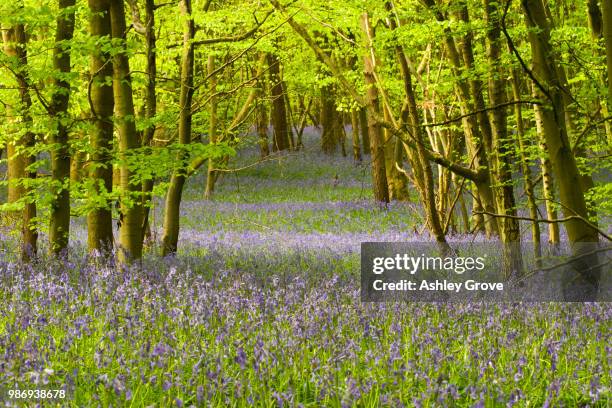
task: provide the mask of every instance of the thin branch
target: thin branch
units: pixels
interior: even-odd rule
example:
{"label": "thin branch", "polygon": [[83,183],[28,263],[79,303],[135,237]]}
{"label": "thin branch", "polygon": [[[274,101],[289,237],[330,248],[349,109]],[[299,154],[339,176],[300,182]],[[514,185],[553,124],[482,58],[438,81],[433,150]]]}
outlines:
{"label": "thin branch", "polygon": [[546,223],[550,224],[566,222],[572,220],[579,220],[583,222],[588,226],[597,232],[605,238],[610,241],[612,241],[612,237],[607,234],[583,217],[578,215],[573,215],[553,220],[545,219],[535,219],[528,217],[517,216],[498,214],[486,211],[474,211],[474,214],[483,214],[488,215],[499,218],[506,218],[518,220],[534,222],[541,223]]}
{"label": "thin branch", "polygon": [[242,34],[234,36],[212,38],[196,41],[192,41],[194,46],[206,45],[222,43],[233,42],[238,42],[244,40],[253,36],[264,23],[273,12],[273,10],[269,10],[262,21],[258,23],[255,27],[248,31]]}
{"label": "thin branch", "polygon": [[547,88],[543,86],[535,76],[533,72],[527,65],[520,54],[514,43],[507,30],[506,23],[506,19],[512,0],[508,0],[504,8],[504,12],[501,21],[501,29],[505,36],[507,40],[509,47],[519,62],[523,70],[529,77],[533,82],[544,94],[554,107],[554,101]]}
{"label": "thin branch", "polygon": [[194,86],[194,90],[198,88],[212,77],[223,70],[228,66],[232,64],[253,48],[260,40],[269,35],[277,31],[293,17],[297,12],[296,12],[277,26],[274,28],[262,34],[253,41],[250,45],[228,61],[220,66],[205,77],[203,79],[202,83]]}
{"label": "thin branch", "polygon": [[517,101],[510,101],[492,106],[493,107],[488,107],[478,110],[467,113],[445,121],[441,122],[431,123],[427,123],[420,126],[427,127],[431,127],[447,125],[461,120],[468,117],[505,107],[519,104],[538,105],[542,105],[542,103],[538,101],[532,100],[524,101],[521,100]]}

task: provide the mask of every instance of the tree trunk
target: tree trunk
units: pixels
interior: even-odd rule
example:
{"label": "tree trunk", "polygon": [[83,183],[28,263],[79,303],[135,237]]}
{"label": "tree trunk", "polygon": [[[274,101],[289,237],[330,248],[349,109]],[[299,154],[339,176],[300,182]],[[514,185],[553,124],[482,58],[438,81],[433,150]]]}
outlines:
{"label": "tree trunk", "polygon": [[260,100],[257,105],[257,130],[259,138],[260,153],[260,157],[262,158],[266,157],[270,154],[268,136],[268,129],[269,125],[267,113],[265,103]]}
{"label": "tree trunk", "polygon": [[[532,179],[532,173],[529,164],[522,113],[522,108],[520,104],[514,104],[514,110],[516,125],[516,136],[518,144],[519,158],[523,177],[525,194],[527,198],[527,204],[529,211],[530,218],[534,220],[531,224],[532,238],[534,249],[534,253],[536,260],[540,259],[542,254],[541,249],[541,235],[539,223],[537,221],[539,217],[537,202],[536,202],[534,185]],[[518,71],[515,69],[512,70],[512,93],[515,100],[521,100],[520,85]]]}
{"label": "tree trunk", "polygon": [[[38,234],[34,221],[36,217],[36,204],[35,199],[32,195],[32,188],[23,184],[26,178],[32,180],[36,178],[36,170],[27,169],[36,162],[36,155],[33,151],[35,144],[35,136],[31,130],[32,126],[31,108],[32,104],[27,66],[27,40],[24,24],[18,23],[11,27],[3,27],[2,34],[4,45],[4,51],[7,56],[16,59],[15,65],[12,69],[19,89],[19,111],[15,114],[21,118],[22,126],[18,133],[24,131],[23,135],[10,142],[7,147],[9,188],[8,195],[8,203],[23,202],[23,207],[21,218],[21,259],[27,262],[37,253],[37,242]],[[18,7],[22,8],[24,3],[18,3]],[[17,214],[15,222],[20,218]]]}
{"label": "tree trunk", "polygon": [[[191,0],[181,0],[180,6],[182,15],[184,19],[183,48],[181,63],[180,110],[178,136],[180,145],[185,146],[191,143],[191,129],[192,115],[191,108],[193,92],[194,49],[193,40],[195,32],[195,26],[191,14]],[[183,188],[185,182],[189,156],[186,151],[180,151],[177,155],[177,167],[172,176],[166,198],[164,220],[164,233],[162,239],[162,257],[176,253],[178,242],[180,223],[180,206]]]}
{"label": "tree trunk", "polygon": [[[215,145],[218,141],[217,133],[218,119],[218,106],[217,99],[215,95],[217,86],[217,79],[215,74],[214,76],[215,66],[215,59],[214,55],[209,55],[208,58],[207,69],[209,77],[209,92],[211,96],[210,103],[209,136],[209,141],[210,145]],[[205,191],[204,195],[205,199],[211,199],[214,192],[214,188],[216,179],[215,169],[216,165],[216,161],[212,157],[208,161],[208,166]]]}
{"label": "tree trunk", "polygon": [[[388,129],[384,129],[384,139],[385,167],[387,178],[387,182],[389,189],[390,200],[404,201],[407,200],[407,187],[406,178],[403,173],[399,172],[395,165],[397,156],[396,147],[396,140]],[[384,114],[386,120],[390,122],[390,114],[386,108]]]}
{"label": "tree trunk", "polygon": [[[498,3],[494,3],[489,0],[484,0],[484,5],[487,25],[486,44],[486,50],[488,61],[491,66],[489,74],[488,85],[489,100],[492,106],[498,106],[490,112],[491,135],[490,156],[492,181],[495,186],[495,190],[498,214],[516,217],[516,204],[514,196],[511,164],[511,143],[508,137],[506,108],[501,106],[506,100],[506,81],[502,79],[505,75],[499,64],[502,48],[500,22],[500,11]],[[522,274],[523,270],[520,240],[520,228],[519,221],[515,218],[501,218],[498,223],[500,227],[500,235],[504,248],[504,259],[505,277],[508,278]]]}
{"label": "tree trunk", "polygon": [[274,131],[273,134],[273,151],[281,151],[289,148],[289,138],[287,114],[286,110],[283,83],[280,74],[280,61],[277,56],[268,53],[268,61],[271,85],[271,91],[272,102],[271,117]]}
{"label": "tree trunk", "polygon": [[[147,62],[146,68],[147,72],[146,99],[145,116],[148,121],[152,121],[157,112],[156,83],[157,70],[156,67],[156,45],[155,22],[155,7],[154,0],[145,0],[146,19],[145,24],[145,39]],[[154,182],[153,178],[141,181],[143,217],[141,234],[143,242],[151,239],[151,232],[149,219]],[[142,143],[142,147],[150,147],[152,143],[155,131],[155,125],[150,123],[143,133]]]}
{"label": "tree trunk", "polygon": [[[529,30],[529,39],[532,49],[533,71],[539,81],[536,85],[541,93],[545,95],[544,101],[548,104],[542,107],[541,111],[543,130],[555,177],[559,184],[560,202],[566,216],[577,216],[583,219],[571,219],[565,223],[566,230],[575,255],[582,255],[583,259],[579,261],[585,266],[579,268],[583,282],[579,282],[586,292],[581,298],[593,299],[598,291],[600,272],[598,268],[593,268],[591,262],[598,263],[596,254],[585,257],[583,253],[588,246],[581,244],[598,242],[598,233],[584,221],[588,219],[588,213],[579,172],[573,155],[566,128],[564,114],[565,110],[561,87],[561,81],[558,74],[553,50],[550,43],[550,27],[546,17],[544,6],[541,0],[523,0],[522,4],[525,14],[526,23]],[[571,292],[565,296],[573,296]]]}
{"label": "tree trunk", "polygon": [[[534,113],[539,145],[541,150],[540,155],[542,179],[543,199],[544,197],[548,221],[554,221],[558,219],[557,211],[555,201],[555,192],[552,166],[544,132],[542,110],[540,106],[534,104]],[[559,224],[555,222],[548,223],[548,239],[550,244],[557,246],[560,242],[560,237]],[[533,90],[534,99],[542,95],[538,94],[534,84]]]}
{"label": "tree trunk", "polygon": [[346,132],[345,128],[344,115],[340,112],[336,112],[336,128],[337,140],[339,145],[341,149],[342,156],[345,157],[348,155],[346,145]]}
{"label": "tree trunk", "polygon": [[[448,250],[448,245],[446,241],[444,230],[440,219],[440,215],[437,211],[436,207],[435,192],[435,184],[432,169],[426,155],[424,145],[424,138],[416,102],[408,61],[402,47],[398,45],[395,49],[396,56],[400,66],[400,70],[404,86],[404,93],[405,97],[404,106],[402,113],[402,120],[409,128],[416,142],[416,148],[413,153],[406,148],[406,152],[413,170],[416,186],[419,191],[425,212],[427,225],[434,238],[441,246],[444,251]],[[385,5],[389,11],[394,12],[392,4],[390,2]],[[391,28],[396,29],[395,19],[391,18]],[[365,21],[367,24],[367,15]]]}
{"label": "tree trunk", "polygon": [[[588,0],[587,7],[589,24],[592,34],[595,38],[601,37],[602,33],[602,14],[598,4],[598,0]],[[604,3],[608,0],[602,0],[602,3]]]}
{"label": "tree trunk", "polygon": [[133,179],[135,174],[130,168],[133,152],[141,145],[136,129],[131,78],[127,51],[126,36],[127,31],[126,25],[124,4],[122,0],[111,0],[111,26],[113,39],[120,42],[121,50],[114,55],[113,62],[113,88],[115,104],[115,119],[118,123],[120,167],[120,222],[118,260],[121,264],[126,264],[133,260],[141,259],[143,242],[142,227],[143,215],[142,210],[141,183]]}
{"label": "tree trunk", "polygon": [[360,108],[358,112],[359,117],[359,121],[361,133],[361,140],[362,150],[364,155],[368,155],[370,152],[370,147],[369,128],[367,118],[367,110],[364,108]]}
{"label": "tree trunk", "polygon": [[323,153],[330,154],[334,154],[336,151],[338,143],[336,130],[337,124],[336,115],[337,115],[334,96],[333,95],[333,88],[329,85],[321,88],[321,106],[320,121],[322,128],[321,145]]}
{"label": "tree trunk", "polygon": [[[50,206],[49,249],[51,253],[58,255],[67,248],[69,238],[70,216],[70,170],[71,162],[68,141],[68,130],[64,122],[68,115],[68,110],[70,91],[70,82],[60,77],[54,79],[55,90],[51,98],[50,113],[56,120],[56,130],[51,135],[51,170],[52,184],[51,189],[52,199]],[[59,0],[59,16],[56,21],[57,25],[53,55],[54,69],[63,74],[69,73],[71,69],[70,46],[73,36],[75,20],[75,12],[73,8],[76,0]]]}
{"label": "tree trunk", "polygon": [[[377,201],[387,203],[389,202],[389,193],[386,175],[384,148],[384,138],[382,129],[376,118],[381,116],[378,92],[374,75],[374,68],[375,64],[372,53],[366,52],[364,56],[364,69],[365,81],[367,89],[366,97],[368,116],[368,131],[370,142],[370,148],[372,167],[373,189],[374,197]],[[364,13],[361,18],[362,28],[367,37],[372,37],[373,33],[369,21],[368,13]]]}
{"label": "tree trunk", "polygon": [[286,92],[287,86],[283,80],[282,84],[285,91],[284,94],[288,123],[288,141],[290,150],[297,150],[299,149],[296,147],[293,130],[294,132],[294,128],[297,132],[298,130],[294,122],[294,118],[292,108],[290,97],[287,91]]}
{"label": "tree trunk", "polygon": [[[485,142],[480,132],[476,115],[468,115],[463,121],[465,137],[468,154],[468,159],[476,169],[485,168],[486,177],[475,182],[477,193],[474,198],[474,210],[484,210],[491,213],[495,212],[495,201],[491,187],[487,151],[479,146]],[[445,30],[444,44],[451,62],[451,67],[457,80],[457,94],[460,100],[461,114],[466,115],[476,110],[471,102],[475,98],[471,95],[470,84],[461,76],[466,64],[462,64],[460,55],[448,26]],[[483,218],[485,230],[488,236],[497,235],[498,231],[497,220],[488,214],[483,217],[476,216],[477,226],[479,219]],[[434,0],[424,0],[426,5],[430,8],[439,22],[445,22],[446,18],[437,8]],[[482,123],[486,124],[486,115],[481,117]]]}
{"label": "tree trunk", "polygon": [[353,157],[356,162],[360,162],[362,161],[360,141],[359,132],[360,132],[359,121],[359,115],[358,111],[353,110],[351,111],[352,135],[352,139]]}
{"label": "tree trunk", "polygon": [[[107,196],[112,190],[112,179],[113,171],[111,161],[111,157],[113,134],[113,124],[112,120],[114,105],[112,85],[108,83],[108,79],[112,77],[113,71],[109,53],[105,51],[106,47],[96,47],[91,56],[90,72],[92,77],[91,82],[91,106],[94,125],[90,139],[92,148],[89,166],[89,176],[92,187],[91,197],[94,208],[88,213],[88,246],[90,251],[106,252],[112,249],[113,243],[112,215],[111,204]],[[89,0],[90,16],[90,31],[93,38],[111,37],[110,6],[110,0]],[[96,201],[102,201],[104,205],[96,204]],[[102,200],[95,200],[96,197],[102,197]]]}
{"label": "tree trunk", "polygon": [[85,152],[80,151],[76,151],[73,153],[73,157],[71,157],[70,166],[70,183],[74,184],[82,182],[84,176]]}

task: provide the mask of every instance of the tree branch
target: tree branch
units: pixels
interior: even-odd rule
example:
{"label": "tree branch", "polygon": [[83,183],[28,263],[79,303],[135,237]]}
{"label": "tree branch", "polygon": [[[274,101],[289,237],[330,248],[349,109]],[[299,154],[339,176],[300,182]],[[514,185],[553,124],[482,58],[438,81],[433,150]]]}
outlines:
{"label": "tree branch", "polygon": [[195,41],[193,43],[194,46],[206,45],[222,43],[234,42],[238,42],[249,38],[254,35],[257,31],[265,22],[268,18],[273,12],[273,10],[269,10],[262,21],[257,23],[255,27],[248,31],[242,34],[234,36],[222,37],[212,38]]}
{"label": "tree branch", "polygon": [[442,122],[431,123],[427,123],[422,125],[424,127],[431,127],[447,125],[461,120],[467,117],[472,116],[505,107],[520,104],[539,105],[543,104],[539,101],[532,100],[524,101],[520,100],[518,101],[510,101],[503,103],[498,104],[493,106],[470,112]]}
{"label": "tree branch", "polygon": [[474,214],[483,214],[488,215],[499,218],[506,218],[518,220],[549,224],[566,222],[572,220],[579,220],[583,222],[588,226],[597,232],[605,238],[610,241],[612,241],[612,237],[607,234],[594,225],[589,221],[583,217],[578,215],[574,215],[561,218],[553,220],[543,219],[535,219],[528,217],[517,216],[498,214],[486,211],[474,211]]}

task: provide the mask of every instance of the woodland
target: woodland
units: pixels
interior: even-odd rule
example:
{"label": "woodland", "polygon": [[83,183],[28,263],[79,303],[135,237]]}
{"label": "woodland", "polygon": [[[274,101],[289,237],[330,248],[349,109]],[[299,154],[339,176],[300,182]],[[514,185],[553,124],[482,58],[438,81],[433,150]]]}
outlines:
{"label": "woodland", "polygon": [[[610,402],[610,302],[594,302],[611,273],[609,248],[612,231],[612,0],[16,0],[0,4],[0,152],[0,401],[14,407],[28,402],[8,398],[7,389],[65,389],[65,399],[39,401],[44,406],[429,406],[485,407],[508,406],[607,406]],[[505,279],[516,279],[564,250],[578,267],[577,285],[587,288],[582,302],[490,304],[366,303],[359,299],[359,244],[374,242],[433,242],[444,252],[472,242],[499,243]]]}

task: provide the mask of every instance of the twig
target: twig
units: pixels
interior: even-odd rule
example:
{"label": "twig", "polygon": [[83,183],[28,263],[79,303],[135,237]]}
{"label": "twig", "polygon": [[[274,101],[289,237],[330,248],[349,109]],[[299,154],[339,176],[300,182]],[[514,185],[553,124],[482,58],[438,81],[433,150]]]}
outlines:
{"label": "twig", "polygon": [[470,112],[456,117],[442,122],[432,123],[425,123],[420,126],[426,127],[430,127],[441,126],[453,123],[461,120],[467,117],[473,116],[478,114],[487,112],[492,110],[496,110],[503,107],[520,104],[538,105],[542,105],[542,102],[533,100],[529,101],[524,101],[521,100],[517,101],[511,101],[503,103],[493,106]]}
{"label": "twig", "polygon": [[518,220],[549,224],[554,223],[561,223],[566,222],[572,220],[579,220],[583,222],[591,228],[596,231],[605,238],[610,241],[612,241],[612,237],[607,234],[594,225],[582,216],[576,215],[571,215],[563,218],[559,218],[554,220],[544,219],[535,219],[528,217],[516,216],[510,215],[498,214],[486,211],[474,211],[475,214],[484,214],[500,218],[506,218]]}

